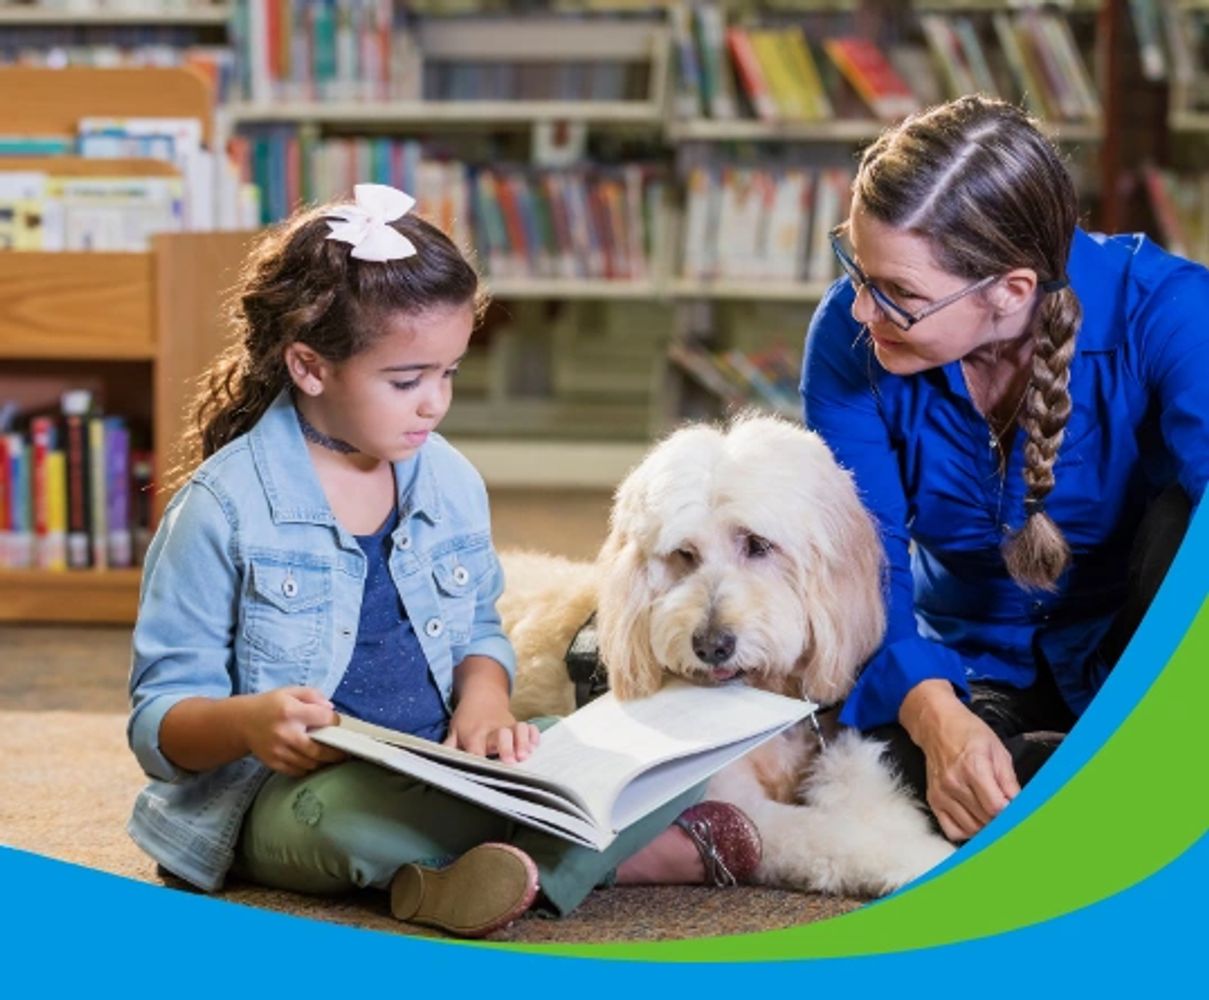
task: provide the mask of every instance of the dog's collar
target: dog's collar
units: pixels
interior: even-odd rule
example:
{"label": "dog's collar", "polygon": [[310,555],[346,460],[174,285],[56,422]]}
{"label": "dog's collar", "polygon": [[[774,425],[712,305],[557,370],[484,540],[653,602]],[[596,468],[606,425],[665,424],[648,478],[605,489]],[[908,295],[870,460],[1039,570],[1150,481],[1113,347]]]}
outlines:
{"label": "dog's collar", "polygon": [[594,612],[577,631],[564,657],[568,674],[574,685],[576,708],[580,708],[609,690],[607,672],[600,660],[596,624],[596,616]]}

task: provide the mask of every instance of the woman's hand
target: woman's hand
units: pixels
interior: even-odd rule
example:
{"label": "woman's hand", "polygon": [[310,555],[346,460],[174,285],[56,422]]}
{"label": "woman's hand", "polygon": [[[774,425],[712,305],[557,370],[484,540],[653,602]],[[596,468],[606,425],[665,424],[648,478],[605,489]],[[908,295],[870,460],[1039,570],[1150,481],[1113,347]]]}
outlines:
{"label": "woman's hand", "polygon": [[455,669],[454,689],[456,707],[451,718],[445,745],[482,756],[496,754],[502,763],[516,763],[527,758],[540,741],[540,733],[536,726],[516,720],[510,711],[507,676],[498,663],[485,657],[469,657]]}
{"label": "woman's hand", "polygon": [[960,701],[949,682],[941,680],[923,681],[909,692],[900,711],[900,720],[912,738],[924,750],[927,766],[927,800],[945,835],[957,842],[972,837],[997,815],[1020,790],[1010,754],[996,734]]}
{"label": "woman's hand", "polygon": [[240,698],[240,727],[249,752],[272,769],[292,777],[300,777],[324,765],[346,759],[343,751],[318,743],[309,737],[307,729],[336,723],[337,717],[332,705],[320,692],[308,687],[288,687]]}

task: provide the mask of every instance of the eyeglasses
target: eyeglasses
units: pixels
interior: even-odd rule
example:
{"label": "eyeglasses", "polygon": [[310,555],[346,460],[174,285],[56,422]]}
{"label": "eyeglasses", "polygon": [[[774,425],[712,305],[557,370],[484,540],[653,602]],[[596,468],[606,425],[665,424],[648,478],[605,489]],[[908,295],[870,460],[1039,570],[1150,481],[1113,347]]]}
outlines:
{"label": "eyeglasses", "polygon": [[930,304],[918,312],[913,314],[899,305],[871,281],[844,249],[840,241],[841,226],[829,233],[831,247],[857,294],[864,288],[869,292],[874,302],[888,320],[902,330],[908,330],[921,321],[969,294],[990,284],[998,278],[994,275],[984,278],[967,287]]}

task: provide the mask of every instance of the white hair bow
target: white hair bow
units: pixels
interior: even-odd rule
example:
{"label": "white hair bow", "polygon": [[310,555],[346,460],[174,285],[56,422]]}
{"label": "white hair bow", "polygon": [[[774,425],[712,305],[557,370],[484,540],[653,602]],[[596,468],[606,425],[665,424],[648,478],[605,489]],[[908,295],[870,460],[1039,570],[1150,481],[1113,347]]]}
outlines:
{"label": "white hair bow", "polygon": [[416,203],[415,199],[402,191],[386,185],[374,184],[357,184],[354,189],[355,203],[332,210],[329,219],[330,232],[327,238],[352,244],[351,256],[361,260],[382,262],[410,257],[417,253],[416,245],[388,224],[404,216]]}

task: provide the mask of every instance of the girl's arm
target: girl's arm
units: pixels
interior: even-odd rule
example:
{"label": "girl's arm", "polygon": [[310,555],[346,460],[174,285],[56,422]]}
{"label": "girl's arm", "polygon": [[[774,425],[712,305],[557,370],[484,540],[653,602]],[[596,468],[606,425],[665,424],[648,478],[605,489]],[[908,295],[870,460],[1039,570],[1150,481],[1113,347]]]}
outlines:
{"label": "girl's arm", "polygon": [[305,726],[334,721],[331,707],[318,692],[299,688],[233,697],[238,684],[233,645],[238,618],[241,575],[232,554],[235,532],[232,510],[209,485],[196,480],[183,487],[169,504],[146,558],[134,637],[130,690],[132,707],[127,739],[147,775],[173,782],[192,772],[213,769],[252,753],[267,765],[287,773],[302,773],[336,757],[305,736]]}
{"label": "girl's arm", "polygon": [[526,759],[539,742],[540,735],[536,727],[528,723],[516,721],[509,708],[510,677],[501,664],[485,656],[473,655],[463,660],[454,670],[453,694],[455,707],[445,744],[480,755],[497,754],[502,762],[513,763]]}
{"label": "girl's arm", "polygon": [[234,761],[250,753],[272,769],[297,778],[324,764],[345,759],[343,752],[317,743],[307,735],[307,729],[336,723],[336,716],[331,703],[319,691],[304,687],[288,687],[255,695],[233,696],[225,699],[189,698],[176,703],[163,718],[160,729],[160,747],[165,756],[178,767],[190,771],[206,771]]}

